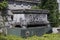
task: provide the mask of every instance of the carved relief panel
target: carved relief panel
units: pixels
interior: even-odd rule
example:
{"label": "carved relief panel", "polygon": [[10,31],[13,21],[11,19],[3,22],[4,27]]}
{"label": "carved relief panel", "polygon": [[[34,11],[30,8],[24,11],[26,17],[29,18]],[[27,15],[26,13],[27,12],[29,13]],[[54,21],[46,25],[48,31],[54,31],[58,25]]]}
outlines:
{"label": "carved relief panel", "polygon": [[27,21],[30,22],[36,22],[47,21],[47,15],[45,14],[26,14],[25,16]]}

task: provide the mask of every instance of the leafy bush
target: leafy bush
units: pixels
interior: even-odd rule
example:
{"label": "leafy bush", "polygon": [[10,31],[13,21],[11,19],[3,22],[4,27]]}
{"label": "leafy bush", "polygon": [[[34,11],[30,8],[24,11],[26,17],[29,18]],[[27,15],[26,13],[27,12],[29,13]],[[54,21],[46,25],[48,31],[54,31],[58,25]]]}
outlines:
{"label": "leafy bush", "polygon": [[52,27],[58,27],[59,25],[59,11],[58,13],[59,9],[58,11],[58,5],[57,0],[41,0],[41,7],[40,8],[44,9],[48,9],[49,11],[49,13],[48,18],[50,22]]}
{"label": "leafy bush", "polygon": [[8,6],[8,2],[5,0],[1,2],[0,3],[0,10],[3,10],[4,9]]}
{"label": "leafy bush", "polygon": [[0,40],[7,40],[7,38],[5,36],[1,35],[0,36]]}
{"label": "leafy bush", "polygon": [[11,35],[5,36],[0,36],[0,40],[60,40],[60,34],[46,34],[44,35],[39,37],[37,36],[36,35],[31,37],[25,38],[20,37]]}
{"label": "leafy bush", "polygon": [[7,36],[2,36],[4,35],[0,36],[0,40],[23,40],[24,38],[16,36],[9,35]]}

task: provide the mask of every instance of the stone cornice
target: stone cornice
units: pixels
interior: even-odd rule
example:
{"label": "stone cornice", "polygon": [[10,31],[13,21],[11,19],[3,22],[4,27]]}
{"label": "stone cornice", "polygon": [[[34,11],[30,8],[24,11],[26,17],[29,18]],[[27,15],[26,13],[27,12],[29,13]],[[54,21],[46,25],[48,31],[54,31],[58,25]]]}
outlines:
{"label": "stone cornice", "polygon": [[14,13],[20,13],[18,14],[23,13],[27,13],[25,14],[30,13],[38,13],[43,14],[41,13],[45,14],[49,13],[49,10],[39,9],[24,9],[26,10],[20,9],[21,10],[17,9],[19,10],[10,10]]}

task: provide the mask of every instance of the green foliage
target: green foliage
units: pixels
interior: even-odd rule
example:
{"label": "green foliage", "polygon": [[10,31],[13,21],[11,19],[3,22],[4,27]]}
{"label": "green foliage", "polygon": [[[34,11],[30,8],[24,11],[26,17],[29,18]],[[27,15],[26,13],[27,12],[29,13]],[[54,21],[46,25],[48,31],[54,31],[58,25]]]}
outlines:
{"label": "green foliage", "polygon": [[5,36],[0,36],[0,40],[60,40],[60,34],[46,34],[44,35],[39,37],[37,36],[27,37],[29,38],[24,38],[16,36],[11,35]]}
{"label": "green foliage", "polygon": [[6,11],[8,4],[9,3],[5,0],[1,2],[0,3],[0,8],[1,16],[6,16],[7,12],[7,9]]}
{"label": "green foliage", "polygon": [[59,18],[58,7],[57,0],[42,0],[41,4],[41,8],[44,9],[48,9],[50,12],[48,18],[51,23],[51,26],[56,27],[59,25]]}
{"label": "green foliage", "polygon": [[0,36],[0,40],[24,40],[24,38],[16,36],[9,35],[7,36]]}
{"label": "green foliage", "polygon": [[60,34],[46,34],[44,35],[43,36],[43,37],[48,39],[51,40],[60,40],[59,36],[60,38]]}
{"label": "green foliage", "polygon": [[1,2],[0,3],[0,10],[2,10],[6,9],[6,8],[8,5],[7,1],[5,0]]}
{"label": "green foliage", "polygon": [[60,40],[59,36],[60,38],[60,34],[46,34],[40,37],[36,36],[34,36],[30,37],[25,40]]}
{"label": "green foliage", "polygon": [[4,36],[0,36],[0,40],[7,40]]}

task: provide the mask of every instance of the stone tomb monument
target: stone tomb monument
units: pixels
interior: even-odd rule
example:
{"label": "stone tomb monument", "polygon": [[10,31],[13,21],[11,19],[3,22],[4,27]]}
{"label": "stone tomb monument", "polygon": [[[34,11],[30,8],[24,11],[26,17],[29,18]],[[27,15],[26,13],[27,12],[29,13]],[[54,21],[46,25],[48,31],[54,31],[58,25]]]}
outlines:
{"label": "stone tomb monument", "polygon": [[[40,36],[45,33],[48,32],[49,28],[48,24],[49,26],[49,21],[47,19],[47,14],[50,12],[47,10],[34,10],[30,9],[27,9],[23,10],[12,10],[13,16],[13,21],[14,21],[12,25],[14,26],[12,28],[8,28],[8,34],[10,34],[20,36],[26,37],[27,36],[31,36],[35,35]],[[20,16],[17,16],[18,15]],[[17,19],[17,17],[18,17],[18,18]]]}
{"label": "stone tomb monument", "polygon": [[[49,11],[47,10],[34,10],[30,9],[26,9],[24,10],[12,10],[13,14],[13,22],[14,20],[13,26],[16,27],[25,28],[29,28],[30,25],[30,27],[33,26],[31,27],[35,26],[33,27],[38,26],[45,26],[46,24],[46,27],[48,23],[49,23],[47,19],[47,15]],[[17,19],[17,17],[18,17],[18,18]]]}

